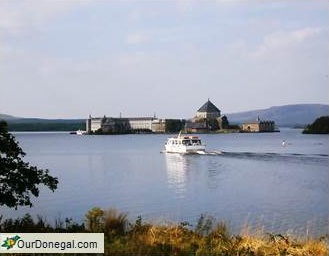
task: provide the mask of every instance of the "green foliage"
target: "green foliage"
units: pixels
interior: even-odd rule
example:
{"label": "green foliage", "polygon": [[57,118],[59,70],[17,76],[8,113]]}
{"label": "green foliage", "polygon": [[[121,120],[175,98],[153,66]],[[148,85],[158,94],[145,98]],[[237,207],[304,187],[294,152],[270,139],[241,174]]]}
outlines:
{"label": "green foliage", "polygon": [[119,213],[116,209],[112,208],[106,211],[102,210],[101,208],[95,207],[89,211],[86,215],[86,225],[87,229],[91,232],[104,232],[109,237],[113,237],[117,235],[124,235],[129,225],[127,218],[127,213]]}
{"label": "green foliage", "polygon": [[176,133],[182,130],[184,126],[184,121],[175,119],[169,119],[167,120],[166,121],[166,132],[172,133]]}
{"label": "green foliage", "polygon": [[125,234],[127,230],[128,226],[128,222],[127,215],[126,213],[122,213],[113,208],[109,209],[110,210],[105,211],[104,218],[104,231],[107,233],[108,237],[113,237],[117,235],[121,236]]}
{"label": "green foliage", "polygon": [[228,129],[237,130],[241,130],[241,127],[239,125],[233,124],[234,125],[229,125]]}
{"label": "green foliage", "polygon": [[224,115],[222,118],[222,128],[225,129],[229,129],[230,127],[230,126],[227,116]]}
{"label": "green foliage", "polygon": [[39,185],[44,185],[53,191],[57,188],[58,179],[49,175],[49,171],[40,169],[34,166],[31,166],[22,160],[25,154],[14,137],[14,136],[8,133],[6,122],[2,121],[0,123],[0,205],[5,205],[9,207],[28,206],[32,207],[31,196],[39,197]]}
{"label": "green foliage", "polygon": [[93,207],[86,215],[86,227],[88,231],[93,232],[101,232],[103,231],[104,219],[104,211],[98,207]]}
{"label": "green foliage", "polygon": [[219,123],[217,119],[211,119],[206,121],[208,129],[211,131],[215,131],[220,129]]}
{"label": "green foliage", "polygon": [[71,219],[67,218],[63,221],[57,219],[55,222],[55,226],[53,226],[47,222],[47,220],[41,216],[37,216],[35,221],[30,214],[25,214],[24,216],[16,219],[11,218],[3,220],[3,216],[0,216],[0,232],[7,233],[15,233],[19,232],[28,233],[38,233],[61,232],[85,232],[85,228],[83,224],[79,224],[75,222]]}
{"label": "green foliage", "polygon": [[329,134],[329,116],[323,116],[321,117],[316,119],[312,124],[307,126],[307,128],[302,132],[305,134]]}

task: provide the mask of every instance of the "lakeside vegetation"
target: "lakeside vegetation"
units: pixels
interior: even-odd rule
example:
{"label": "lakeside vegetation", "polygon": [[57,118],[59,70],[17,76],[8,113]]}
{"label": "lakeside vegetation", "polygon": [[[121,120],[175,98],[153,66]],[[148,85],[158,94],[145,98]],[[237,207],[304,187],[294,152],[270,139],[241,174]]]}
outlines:
{"label": "lakeside vegetation", "polygon": [[303,130],[303,134],[329,134],[329,116],[324,116],[317,118],[313,123],[309,125]]}
{"label": "lakeside vegetation", "polygon": [[201,215],[199,219],[195,225],[191,225],[187,222],[176,224],[171,223],[167,224],[153,224],[149,222],[144,222],[140,216],[133,222],[129,221],[126,213],[119,212],[115,209],[104,210],[96,207],[90,210],[86,215],[86,219],[84,223],[75,223],[72,219],[56,220],[54,226],[50,225],[45,219],[39,216],[34,220],[31,215],[26,214],[25,216],[15,219],[4,219],[0,217],[0,232],[22,232],[96,232],[104,233],[105,239],[105,255],[124,255],[128,256],[133,255],[173,255],[192,256],[231,255],[248,256],[279,255],[304,256],[309,255],[323,256],[328,255],[328,234],[317,238],[311,238],[307,236],[293,236],[285,234],[266,233],[260,229],[252,231],[247,227],[238,235],[230,233],[229,228],[226,223],[216,221],[216,219],[207,215]]}

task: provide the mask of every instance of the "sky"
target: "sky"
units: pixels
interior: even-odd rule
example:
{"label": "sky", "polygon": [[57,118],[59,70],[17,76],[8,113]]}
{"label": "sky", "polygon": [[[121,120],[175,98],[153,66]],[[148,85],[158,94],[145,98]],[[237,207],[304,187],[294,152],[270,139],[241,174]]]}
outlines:
{"label": "sky", "polygon": [[53,0],[0,0],[0,113],[23,117],[56,118],[86,118],[90,116],[135,117],[156,116],[160,118],[191,118],[202,105],[209,99],[225,114],[290,104],[313,103],[328,104],[329,32],[329,2],[325,0],[183,0],[144,1],[134,0]]}

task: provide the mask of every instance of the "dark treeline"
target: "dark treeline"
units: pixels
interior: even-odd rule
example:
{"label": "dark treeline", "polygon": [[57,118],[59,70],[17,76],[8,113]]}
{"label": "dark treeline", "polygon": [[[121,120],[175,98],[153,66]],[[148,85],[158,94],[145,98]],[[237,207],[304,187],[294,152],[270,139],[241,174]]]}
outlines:
{"label": "dark treeline", "polygon": [[303,132],[305,134],[329,134],[329,116],[324,116],[317,118],[314,122],[306,127]]}
{"label": "dark treeline", "polygon": [[75,131],[81,129],[81,130],[85,130],[85,120],[81,119],[65,120],[61,119],[55,120],[31,119],[16,119],[14,120],[7,120],[8,126],[8,130],[11,131]]}

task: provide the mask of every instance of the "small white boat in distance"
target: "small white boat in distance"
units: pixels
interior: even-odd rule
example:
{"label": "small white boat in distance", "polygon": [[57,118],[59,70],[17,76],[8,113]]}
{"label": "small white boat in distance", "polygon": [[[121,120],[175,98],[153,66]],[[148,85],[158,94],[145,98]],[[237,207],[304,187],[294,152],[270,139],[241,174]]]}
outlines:
{"label": "small white boat in distance", "polygon": [[181,132],[177,137],[173,137],[169,138],[168,139],[165,145],[165,152],[168,153],[198,153],[200,154],[205,153],[205,144],[202,143],[200,138],[197,136],[187,136],[181,135]]}
{"label": "small white boat in distance", "polygon": [[82,135],[86,134],[86,131],[81,130],[77,130],[76,133],[78,135]]}

